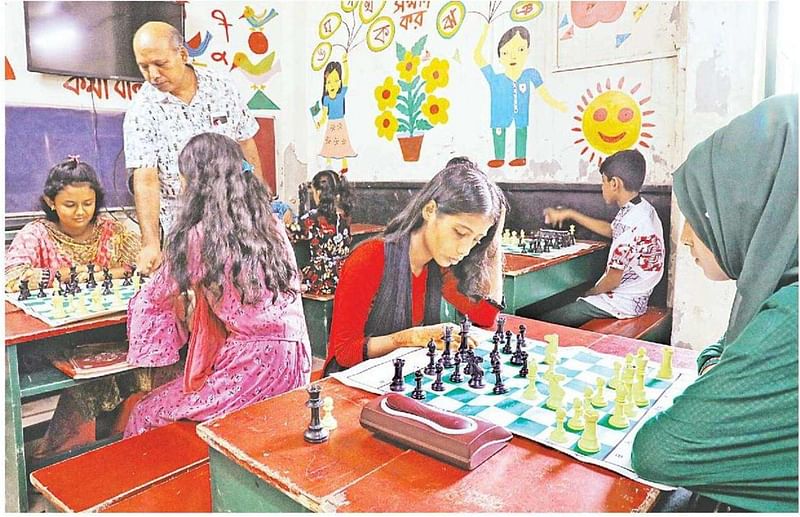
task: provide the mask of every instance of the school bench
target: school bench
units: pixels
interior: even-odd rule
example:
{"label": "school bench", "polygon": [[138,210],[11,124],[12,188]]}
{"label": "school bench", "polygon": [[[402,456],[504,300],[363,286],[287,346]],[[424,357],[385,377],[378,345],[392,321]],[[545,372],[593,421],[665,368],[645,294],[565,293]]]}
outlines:
{"label": "school bench", "polygon": [[207,445],[196,435],[194,422],[178,422],[94,450],[32,472],[30,476],[32,484],[56,509],[67,512],[131,511],[189,511],[210,512],[210,479],[207,467],[209,455]]}
{"label": "school bench", "polygon": [[590,320],[579,328],[607,335],[614,335],[665,344],[669,344],[671,329],[672,311],[668,308],[650,307],[645,314],[634,318],[624,319],[606,318]]}
{"label": "school bench", "polygon": [[334,295],[322,295],[307,293],[303,293],[302,297],[303,309],[313,356],[325,359],[327,355],[327,343],[331,325]]}

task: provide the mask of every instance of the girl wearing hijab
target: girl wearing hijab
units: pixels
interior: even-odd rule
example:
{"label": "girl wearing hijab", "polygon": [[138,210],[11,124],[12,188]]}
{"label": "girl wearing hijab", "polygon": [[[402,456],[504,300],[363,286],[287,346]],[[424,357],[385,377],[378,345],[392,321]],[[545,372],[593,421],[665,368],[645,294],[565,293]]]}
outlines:
{"label": "girl wearing hijab", "polygon": [[675,399],[673,406],[647,422],[636,435],[632,452],[632,466],[644,479],[694,490],[688,511],[698,511],[702,499],[746,510],[766,512],[798,512],[798,493],[798,97],[794,95],[769,98],[695,147],[674,175],[673,190],[686,221],[681,238],[707,277],[713,280],[736,280],[737,290],[725,336],[698,355],[698,379]]}

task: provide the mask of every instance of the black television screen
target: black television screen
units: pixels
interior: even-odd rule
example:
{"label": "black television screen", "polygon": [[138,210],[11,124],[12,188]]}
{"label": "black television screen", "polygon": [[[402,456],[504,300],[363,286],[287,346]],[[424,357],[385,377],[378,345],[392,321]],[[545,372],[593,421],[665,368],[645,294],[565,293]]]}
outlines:
{"label": "black television screen", "polygon": [[29,71],[100,78],[142,81],[143,77],[137,67],[132,48],[132,41],[135,31],[147,21],[161,21],[171,24],[184,34],[183,8],[181,4],[165,1],[37,1],[24,3],[27,54]]}

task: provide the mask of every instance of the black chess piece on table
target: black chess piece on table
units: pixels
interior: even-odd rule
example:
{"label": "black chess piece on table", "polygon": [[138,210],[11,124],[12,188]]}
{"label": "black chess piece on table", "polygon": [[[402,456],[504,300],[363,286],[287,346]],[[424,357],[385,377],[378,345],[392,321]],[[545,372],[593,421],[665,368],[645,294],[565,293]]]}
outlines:
{"label": "black chess piece on table", "polygon": [[425,393],[422,389],[422,384],[423,374],[421,370],[416,370],[414,378],[415,382],[415,388],[411,393],[411,397],[417,400],[425,400]]}
{"label": "black chess piece on table", "polygon": [[518,366],[522,366],[522,343],[523,343],[517,335],[517,340],[516,349],[513,354],[510,361],[512,365]]}
{"label": "black chess piece on table", "polygon": [[64,296],[65,292],[63,288],[62,277],[61,273],[57,269],[54,276],[57,281],[57,284],[58,288],[57,292],[54,292],[54,296],[56,294],[60,296]]}
{"label": "black chess piece on table", "polygon": [[427,375],[433,375],[435,372],[435,364],[436,346],[434,340],[430,339],[427,345],[428,351],[426,355],[429,357],[429,361],[428,365],[424,369],[424,373]]}
{"label": "black chess piece on table", "polygon": [[495,394],[504,394],[508,392],[508,389],[504,385],[502,379],[500,362],[498,361],[492,366],[492,372],[495,376],[495,384],[492,391]]}
{"label": "black chess piece on table", "polygon": [[451,351],[452,331],[452,327],[446,325],[443,338],[444,344],[444,350],[442,356],[442,363],[444,368],[449,369],[453,367],[452,356]]}
{"label": "black chess piece on table", "polygon": [[468,383],[471,388],[476,389],[483,388],[485,385],[483,381],[484,371],[480,364],[483,362],[483,357],[475,356],[471,362],[472,368],[471,377]]}
{"label": "black chess piece on table", "polygon": [[459,383],[463,382],[463,378],[461,372],[461,364],[462,360],[461,355],[462,354],[456,353],[454,359],[454,370],[450,376],[449,381],[455,383]]}
{"label": "black chess piece on table", "polygon": [[513,352],[512,348],[511,341],[513,334],[509,329],[505,334],[505,343],[501,351],[504,354],[510,354]]}
{"label": "black chess piece on table", "polygon": [[38,285],[39,289],[38,293],[37,294],[37,298],[43,298],[47,297],[47,293],[45,292],[46,286],[46,282],[44,281],[40,281]]}
{"label": "black chess piece on table", "polygon": [[525,347],[526,345],[525,337],[526,331],[527,330],[525,325],[520,323],[519,328],[519,333],[518,335],[522,343],[522,347]]}
{"label": "black chess piece on table", "polygon": [[304,440],[311,443],[323,443],[329,439],[329,430],[321,425],[320,410],[322,403],[320,397],[321,387],[316,384],[312,384],[306,389],[309,394],[309,399],[305,405],[311,409],[311,419],[308,427],[304,433]]}
{"label": "black chess piece on table", "polygon": [[86,286],[87,289],[92,289],[98,286],[94,276],[95,272],[95,264],[91,263],[87,265],[87,270],[88,276]]}
{"label": "black chess piece on table", "polygon": [[19,293],[18,300],[21,301],[27,300],[30,297],[29,280],[25,279],[26,280],[20,280],[19,284]]}
{"label": "black chess piece on table", "polygon": [[132,284],[131,278],[132,272],[127,270],[123,272],[123,279],[122,286],[131,286]]}
{"label": "black chess piece on table", "polygon": [[437,362],[435,367],[436,379],[432,384],[431,389],[434,391],[440,392],[445,390],[442,380],[442,375],[444,368],[442,364],[442,359],[440,358]]}
{"label": "black chess piece on table", "polygon": [[491,353],[494,355],[499,355],[499,345],[500,337],[496,334],[494,334],[492,338],[493,348]]}
{"label": "black chess piece on table", "polygon": [[522,378],[526,378],[529,372],[528,365],[528,354],[525,350],[521,353],[522,365],[517,376]]}
{"label": "black chess piece on table", "polygon": [[401,358],[394,358],[393,363],[395,370],[394,376],[390,385],[390,391],[401,392],[405,390],[404,386],[403,367],[405,363],[405,360]]}
{"label": "black chess piece on table", "polygon": [[471,349],[466,351],[462,355],[462,359],[465,363],[463,371],[464,375],[471,375],[472,371],[472,367],[473,361],[475,357],[474,353]]}
{"label": "black chess piece on table", "polygon": [[471,322],[466,315],[460,324],[460,329],[459,333],[461,341],[459,347],[459,351],[463,353],[464,351],[468,349],[468,338],[471,327]]}

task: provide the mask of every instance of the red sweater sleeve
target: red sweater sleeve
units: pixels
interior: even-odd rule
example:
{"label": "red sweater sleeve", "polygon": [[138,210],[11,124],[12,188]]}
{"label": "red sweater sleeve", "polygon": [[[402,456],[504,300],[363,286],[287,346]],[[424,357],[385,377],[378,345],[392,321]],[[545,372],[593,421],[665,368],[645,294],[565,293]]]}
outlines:
{"label": "red sweater sleeve", "polygon": [[473,323],[481,327],[490,327],[494,325],[501,308],[484,299],[477,301],[473,301],[458,290],[458,281],[450,270],[443,272],[442,287],[442,294],[444,298],[456,308],[459,312],[468,316]]}
{"label": "red sweater sleeve", "polygon": [[363,347],[366,340],[365,328],[372,305],[380,286],[383,274],[384,262],[384,239],[373,239],[365,242],[353,250],[343,264],[334,300],[331,330],[328,345],[328,354],[326,365],[334,356],[340,366],[350,367],[363,361]]}

